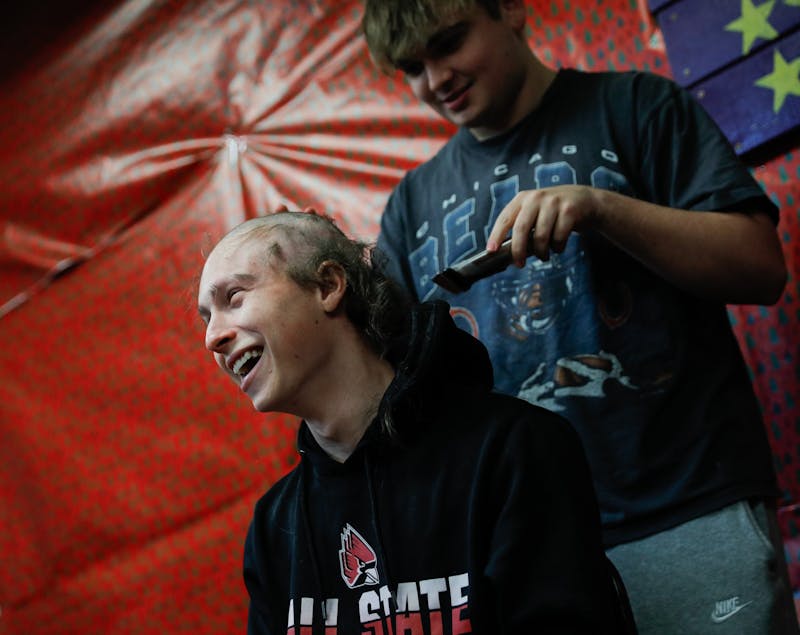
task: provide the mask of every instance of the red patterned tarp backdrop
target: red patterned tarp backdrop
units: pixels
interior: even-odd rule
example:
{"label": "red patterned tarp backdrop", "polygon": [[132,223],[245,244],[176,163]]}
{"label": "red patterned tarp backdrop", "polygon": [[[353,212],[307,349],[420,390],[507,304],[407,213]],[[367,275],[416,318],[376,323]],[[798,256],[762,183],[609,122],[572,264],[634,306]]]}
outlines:
{"label": "red patterned tarp backdrop", "polygon": [[[202,344],[202,329],[194,307],[196,277],[209,244],[241,220],[276,208],[313,206],[336,216],[351,234],[373,239],[386,196],[403,173],[437,149],[452,130],[412,100],[398,77],[384,78],[373,69],[358,33],[360,2],[344,0],[193,0],[121,0],[95,3],[57,28],[28,30],[42,39],[13,60],[16,68],[4,68],[0,98],[0,414],[0,634],[242,633],[247,604],[240,573],[242,540],[256,497],[292,465],[295,420],[258,414],[216,370]],[[795,147],[754,166],[756,177],[782,209],[779,229],[792,277],[777,307],[733,307],[731,315],[758,389],[783,488],[782,520],[794,584],[800,587],[800,517],[795,508],[800,496],[798,345],[800,157]],[[659,31],[643,0],[554,0],[530,3],[529,40],[547,63],[588,69],[645,69],[671,75]],[[29,10],[26,20],[36,22],[42,15]]]}

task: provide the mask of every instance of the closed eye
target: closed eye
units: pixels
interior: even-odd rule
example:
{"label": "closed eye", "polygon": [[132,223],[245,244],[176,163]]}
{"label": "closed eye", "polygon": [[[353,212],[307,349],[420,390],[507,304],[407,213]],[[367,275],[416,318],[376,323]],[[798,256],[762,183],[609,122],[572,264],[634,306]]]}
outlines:
{"label": "closed eye", "polygon": [[237,299],[238,296],[240,302],[240,295],[244,290],[241,288],[232,288],[226,292],[226,300],[229,305],[232,305]]}
{"label": "closed eye", "polygon": [[399,70],[404,74],[411,77],[417,77],[423,72],[423,62],[416,60],[399,60],[396,65]]}

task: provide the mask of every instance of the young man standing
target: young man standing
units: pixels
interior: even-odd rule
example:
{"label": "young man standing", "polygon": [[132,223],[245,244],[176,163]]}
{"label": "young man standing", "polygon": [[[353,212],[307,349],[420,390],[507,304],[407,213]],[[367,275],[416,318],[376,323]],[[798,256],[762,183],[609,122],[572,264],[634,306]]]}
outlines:
{"label": "young man standing", "polygon": [[378,633],[524,635],[532,633],[615,634],[625,632],[618,616],[588,467],[577,435],[561,417],[518,399],[492,392],[492,369],[484,346],[454,325],[445,302],[429,303],[409,309],[397,287],[374,267],[363,244],[348,239],[328,219],[314,214],[283,212],[245,222],[220,241],[208,257],[199,283],[198,310],[206,325],[205,342],[221,369],[235,381],[259,411],[289,413],[303,418],[298,438],[301,463],[258,501],[246,541],[243,573],[250,596],[249,633],[278,635]]}
{"label": "young man standing", "polygon": [[[770,449],[747,371],[728,321],[725,303],[772,303],[780,296],[787,275],[775,227],[777,212],[706,113],[670,80],[646,73],[590,73],[546,68],[530,49],[525,34],[525,0],[366,0],[363,28],[372,57],[384,70],[402,70],[414,95],[461,129],[432,159],[407,174],[392,194],[382,218],[378,247],[388,255],[391,275],[420,300],[446,299],[459,326],[481,339],[491,356],[498,388],[565,416],[578,431],[586,449],[598,493],[608,554],[623,574],[641,633],[797,633],[775,512],[777,490]],[[483,250],[495,251],[510,232],[514,267],[477,282],[463,294],[448,293],[432,282],[438,272]]]}

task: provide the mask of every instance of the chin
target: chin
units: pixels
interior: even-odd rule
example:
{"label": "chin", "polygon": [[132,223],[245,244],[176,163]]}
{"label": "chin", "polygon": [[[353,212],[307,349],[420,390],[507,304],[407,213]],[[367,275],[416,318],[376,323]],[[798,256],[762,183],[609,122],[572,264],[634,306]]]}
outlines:
{"label": "chin", "polygon": [[270,412],[272,407],[268,398],[262,395],[256,395],[251,398],[251,402],[255,410],[261,412]]}
{"label": "chin", "polygon": [[255,398],[252,402],[254,409],[259,412],[266,413],[273,412],[274,408],[267,402],[267,403],[262,402],[256,399]]}

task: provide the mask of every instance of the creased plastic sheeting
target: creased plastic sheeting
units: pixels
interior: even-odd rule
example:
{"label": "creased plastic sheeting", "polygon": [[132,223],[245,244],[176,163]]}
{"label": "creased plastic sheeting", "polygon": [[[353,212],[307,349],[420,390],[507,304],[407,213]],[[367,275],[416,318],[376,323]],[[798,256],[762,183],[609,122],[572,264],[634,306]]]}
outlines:
{"label": "creased plastic sheeting", "polygon": [[[0,634],[243,633],[247,601],[240,574],[242,542],[255,499],[294,462],[295,420],[259,414],[212,363],[195,308],[196,281],[204,254],[221,234],[242,220],[278,207],[313,207],[336,216],[350,233],[372,239],[387,194],[403,173],[434,152],[453,130],[415,102],[397,77],[383,77],[373,69],[357,31],[361,2],[325,0],[248,2],[130,0],[98,3],[0,89],[0,335],[0,529]],[[530,40],[545,61],[589,69],[637,67],[668,74],[665,55],[647,12],[631,0],[555,1],[539,12],[529,8]],[[757,310],[758,330],[744,317],[738,326],[753,366],[762,368],[757,386],[766,410],[780,407],[770,420],[771,437],[781,459],[785,504],[796,499],[797,442],[791,431],[798,414],[790,365],[798,344],[782,316],[797,316],[796,287],[777,309]],[[783,177],[798,170],[790,156],[756,173],[784,205],[784,216],[797,213],[798,185]],[[781,221],[784,244],[797,244],[797,225]]]}
{"label": "creased plastic sheeting", "polygon": [[[43,633],[241,633],[248,603],[241,579],[241,545],[256,498],[294,462],[295,421],[287,417],[259,415],[214,366],[202,344],[203,332],[195,307],[195,285],[204,254],[218,237],[243,219],[285,205],[330,211],[351,231],[373,236],[386,192],[405,170],[433,151],[448,130],[417,104],[395,106],[394,83],[374,72],[357,37],[358,4],[162,2],[99,4],[74,27],[74,38],[45,53],[0,93],[0,229],[2,332],[0,403],[0,632],[24,635]],[[380,121],[399,116],[396,131]]]}
{"label": "creased plastic sheeting", "polygon": [[[155,208],[211,162],[228,161],[240,174],[242,187],[230,184],[235,204],[251,216],[287,202],[352,209],[347,218],[353,229],[368,233],[376,221],[365,212],[382,207],[385,190],[425,151],[432,151],[430,128],[441,137],[446,129],[418,105],[405,105],[402,132],[385,130],[371,115],[370,106],[384,104],[387,84],[372,68],[358,36],[358,3],[324,6],[305,3],[169,2],[122,2],[87,21],[79,37],[64,51],[52,51],[48,64],[29,73],[0,97],[0,110],[13,118],[0,134],[0,165],[6,185],[0,261],[7,266],[0,289],[0,311],[7,311],[28,297],[17,297],[47,276],[92,257],[96,249]],[[410,145],[407,139],[426,129],[425,141]],[[396,118],[398,109],[382,108],[384,118]]]}

